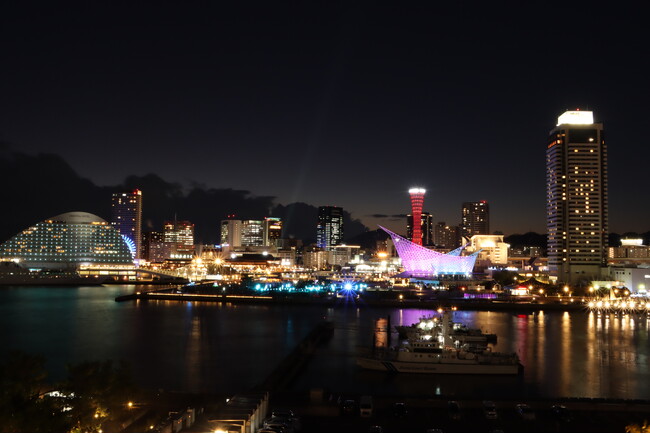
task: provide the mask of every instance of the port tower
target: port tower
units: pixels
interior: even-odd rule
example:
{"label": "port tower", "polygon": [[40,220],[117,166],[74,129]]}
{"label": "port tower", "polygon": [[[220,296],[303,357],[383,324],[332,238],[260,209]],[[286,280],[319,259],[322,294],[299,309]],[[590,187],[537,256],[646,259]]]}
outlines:
{"label": "port tower", "polygon": [[409,188],[409,193],[411,200],[413,228],[412,231],[412,242],[418,245],[422,246],[422,231],[421,218],[425,192],[427,191],[423,188],[419,187]]}

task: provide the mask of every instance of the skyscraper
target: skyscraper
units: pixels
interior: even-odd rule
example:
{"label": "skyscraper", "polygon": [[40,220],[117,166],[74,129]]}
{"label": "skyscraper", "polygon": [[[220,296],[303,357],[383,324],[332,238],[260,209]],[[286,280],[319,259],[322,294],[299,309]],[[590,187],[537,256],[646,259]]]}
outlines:
{"label": "skyscraper", "polygon": [[161,262],[165,259],[164,254],[164,237],[163,232],[157,231],[149,231],[143,232],[141,258],[151,262]]}
{"label": "skyscraper", "polygon": [[127,244],[134,247],[133,258],[140,259],[142,250],[141,246],[142,242],[141,228],[142,216],[142,195],[140,190],[137,189],[131,192],[114,193],[112,196],[111,217],[111,225],[124,237],[128,239]]}
{"label": "skyscraper", "polygon": [[165,243],[170,243],[172,248],[171,251],[171,259],[192,259],[194,252],[194,224],[188,221],[166,221],[163,226],[163,238]]}
{"label": "skyscraper", "polygon": [[265,244],[263,245],[278,247],[279,245],[282,233],[282,220],[278,217],[265,217],[264,222],[264,236]]}
{"label": "skyscraper", "polygon": [[485,200],[477,202],[464,202],[462,205],[461,228],[461,236],[469,238],[474,235],[486,235],[490,234],[489,229],[489,205]]}
{"label": "skyscraper", "polygon": [[250,247],[257,246],[265,246],[264,233],[264,222],[260,220],[243,220],[241,224],[241,246],[246,246]]}
{"label": "skyscraper", "polygon": [[[409,190],[409,194],[411,199],[412,215],[412,222],[421,222],[421,217],[424,199],[425,192],[427,191],[423,188],[416,187]],[[422,226],[417,224],[412,224],[412,242],[419,245],[422,245]]]}
{"label": "skyscraper", "polygon": [[589,280],[600,276],[600,268],[606,264],[606,249],[608,233],[607,158],[607,150],[603,136],[603,124],[593,122],[593,112],[576,110],[566,112],[559,116],[556,127],[550,131],[546,154],[547,184],[548,265],[551,274],[557,276],[559,281],[575,284],[581,280]]}
{"label": "skyscraper", "polygon": [[237,247],[241,246],[242,220],[230,219],[226,220],[221,220],[221,240],[222,248],[228,248]]}
{"label": "skyscraper", "polygon": [[317,235],[317,247],[325,249],[342,244],[343,240],[343,211],[341,207],[329,206],[320,206],[318,212]]}
{"label": "skyscraper", "polygon": [[459,228],[458,226],[448,225],[444,222],[438,222],[434,228],[434,235],[433,239],[435,246],[440,248],[447,249],[455,249],[460,243]]}
{"label": "skyscraper", "polygon": [[[422,245],[427,246],[431,246],[434,244],[433,237],[433,217],[430,213],[426,212],[422,212],[421,217],[421,227]],[[413,237],[413,217],[410,213],[407,217],[407,239],[412,241]]]}

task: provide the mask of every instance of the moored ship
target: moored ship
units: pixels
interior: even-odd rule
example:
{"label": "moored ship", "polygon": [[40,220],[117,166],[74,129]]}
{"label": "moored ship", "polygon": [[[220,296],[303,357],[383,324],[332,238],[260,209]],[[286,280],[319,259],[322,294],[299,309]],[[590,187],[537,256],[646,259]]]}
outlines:
{"label": "moored ship", "polygon": [[523,368],[516,353],[499,353],[490,351],[488,347],[467,342],[461,343],[458,339],[454,340],[452,331],[453,325],[449,315],[444,314],[442,321],[430,321],[434,324],[427,323],[424,327],[417,327],[418,331],[412,333],[395,348],[384,348],[362,349],[357,359],[357,364],[365,369],[404,373],[441,374],[474,374],[515,375],[521,372]]}

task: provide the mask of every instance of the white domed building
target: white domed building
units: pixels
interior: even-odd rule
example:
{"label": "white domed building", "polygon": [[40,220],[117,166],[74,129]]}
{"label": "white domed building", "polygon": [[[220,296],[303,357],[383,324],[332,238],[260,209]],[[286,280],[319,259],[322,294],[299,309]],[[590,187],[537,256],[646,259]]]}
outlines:
{"label": "white domed building", "polygon": [[33,269],[76,269],[81,266],[108,265],[133,265],[133,246],[129,246],[119,233],[105,220],[95,215],[84,212],[69,212],[47,219],[24,230],[7,241],[0,245],[0,261],[14,261],[20,263],[23,267]]}

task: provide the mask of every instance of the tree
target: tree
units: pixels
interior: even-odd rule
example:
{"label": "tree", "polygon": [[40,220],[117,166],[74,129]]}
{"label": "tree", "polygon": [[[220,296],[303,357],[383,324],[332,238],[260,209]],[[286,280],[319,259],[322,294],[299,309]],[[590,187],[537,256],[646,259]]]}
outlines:
{"label": "tree", "polygon": [[134,397],[136,390],[133,384],[129,367],[123,361],[114,369],[112,361],[99,362],[95,361],[68,366],[69,375],[65,386],[65,391],[70,397],[70,416],[72,420],[72,431],[79,432],[98,431],[104,423],[112,420]]}
{"label": "tree", "polygon": [[46,432],[67,431],[67,422],[61,406],[55,398],[43,394],[46,384],[47,373],[44,367],[45,357],[16,351],[10,353],[4,364],[0,366],[0,432]]}

